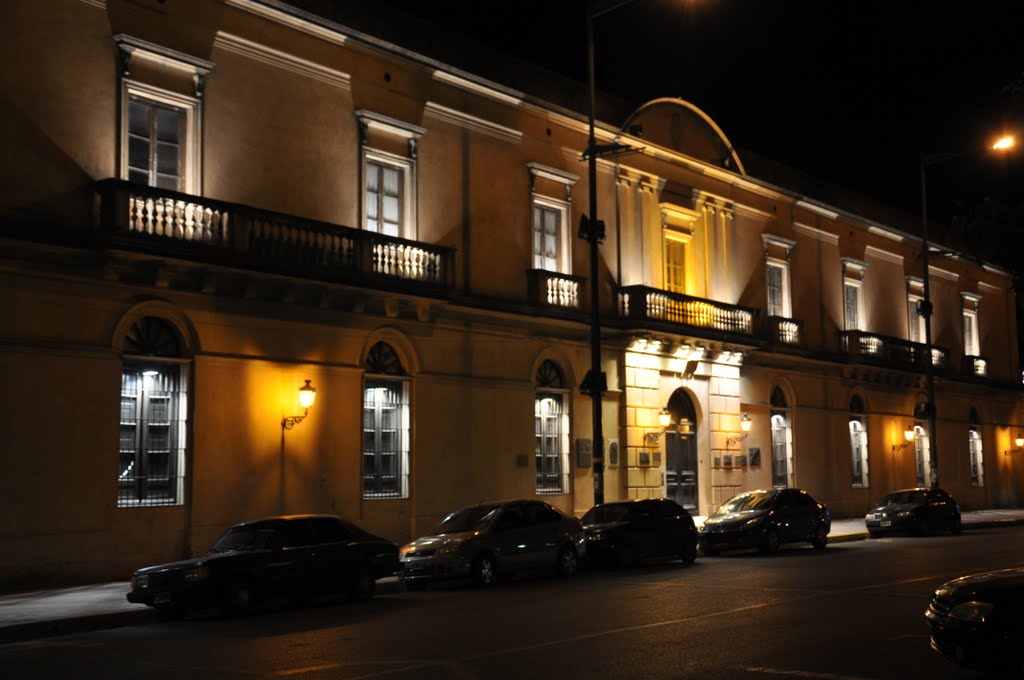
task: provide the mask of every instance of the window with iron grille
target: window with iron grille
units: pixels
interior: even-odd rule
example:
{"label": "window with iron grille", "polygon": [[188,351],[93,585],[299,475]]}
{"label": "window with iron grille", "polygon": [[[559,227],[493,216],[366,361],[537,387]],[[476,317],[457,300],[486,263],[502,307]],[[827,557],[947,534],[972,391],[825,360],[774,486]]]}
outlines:
{"label": "window with iron grille", "polygon": [[774,487],[784,487],[792,485],[793,475],[793,455],[790,418],[790,411],[784,394],[780,388],[776,387],[771,392],[771,435],[772,457],[772,482]]}
{"label": "window with iron grille", "polygon": [[568,492],[568,467],[569,433],[568,392],[564,386],[562,372],[554,362],[546,361],[538,368],[535,404],[535,463],[536,491],[540,494],[559,494]]}
{"label": "window with iron grille", "polygon": [[856,394],[851,400],[849,426],[851,448],[852,470],[852,487],[868,487],[868,442],[866,428],[866,417],[862,400]]}
{"label": "window with iron grille", "polygon": [[405,168],[373,160],[366,160],[365,229],[389,236],[401,237],[403,188]]}
{"label": "window with iron grille", "polygon": [[407,498],[409,494],[409,436],[410,426],[409,381],[394,350],[385,343],[377,343],[369,352],[366,363],[367,374],[364,378],[363,393],[363,497],[367,499],[382,498]]}
{"label": "window with iron grille", "polygon": [[182,504],[184,500],[185,449],[188,406],[187,365],[172,359],[180,354],[177,335],[166,321],[153,317],[145,317],[134,324],[124,342],[125,357],[121,377],[119,458],[117,507],[144,507]]}

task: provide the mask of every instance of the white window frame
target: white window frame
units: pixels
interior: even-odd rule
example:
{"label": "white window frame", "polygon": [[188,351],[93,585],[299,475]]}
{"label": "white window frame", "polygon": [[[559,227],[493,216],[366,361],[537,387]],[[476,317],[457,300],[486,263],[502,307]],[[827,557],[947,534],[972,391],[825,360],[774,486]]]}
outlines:
{"label": "white window frame", "polygon": [[965,356],[980,356],[980,340],[978,336],[978,315],[977,311],[964,308],[962,312],[964,353]]}
{"label": "white window frame", "polygon": [[[843,285],[843,300],[844,330],[851,331],[863,331],[865,326],[864,321],[864,311],[862,287],[862,282],[854,279],[844,278]],[[848,295],[850,290],[854,291],[853,298],[857,318],[851,323],[849,312]]]}
{"label": "white window frame", "polygon": [[982,438],[978,426],[971,425],[968,432],[969,457],[971,486],[978,487],[984,487],[984,458]]}
{"label": "white window frame", "polygon": [[915,436],[914,440],[915,456],[915,466],[916,482],[918,486],[930,486],[931,481],[930,440],[927,428],[923,423],[919,423],[914,426]]}
{"label": "white window frame", "polygon": [[[571,274],[571,242],[569,236],[568,222],[570,205],[568,201],[564,201],[541,195],[533,194],[531,198],[530,220],[532,225],[531,232],[531,266],[535,269],[541,269],[567,275]],[[544,257],[538,253],[537,247],[538,225],[535,218],[536,208],[551,210],[557,212],[559,216],[559,233],[557,237],[556,269],[552,270],[545,267],[538,267],[538,257]]]}
{"label": "white window frame", "polygon": [[417,232],[415,186],[415,161],[410,158],[364,146],[362,158],[362,171],[363,185],[361,189],[361,229],[381,233],[379,219],[377,229],[368,229],[368,208],[366,200],[370,174],[368,165],[372,163],[397,170],[400,174],[399,185],[399,206],[400,216],[397,236],[409,240],[417,240]]}
{"label": "white window frame", "polygon": [[[537,387],[535,399],[535,468],[539,465],[543,471],[544,459],[556,458],[558,466],[557,475],[558,481],[556,486],[547,485],[543,483],[545,476],[535,469],[535,489],[538,494],[549,495],[568,494],[569,460],[569,431],[570,423],[569,412],[571,392],[567,390]],[[557,419],[557,449],[553,452],[544,446],[542,440],[545,435],[544,424],[553,419]],[[554,397],[558,397],[562,412],[553,416],[545,412],[545,403]]]}
{"label": "white window frame", "polygon": [[[867,430],[864,421],[866,417],[862,414],[851,414],[849,424],[851,447],[852,481],[852,486],[858,488],[869,488],[869,473],[868,460],[869,456]],[[857,477],[858,463],[860,468],[860,478]]]}
{"label": "white window frame", "polygon": [[[379,407],[379,400],[368,397],[370,390],[381,388],[368,386],[368,383],[377,382],[389,383],[395,386],[401,385],[401,397],[399,403],[395,404],[397,412],[396,430],[398,434],[397,448],[394,453],[396,457],[395,463],[397,468],[394,474],[397,478],[396,492],[368,491],[366,483],[365,462],[361,462],[362,474],[360,484],[362,498],[366,500],[387,499],[409,499],[409,482],[411,474],[410,446],[411,430],[410,426],[411,414],[411,382],[408,377],[389,375],[366,374],[364,378],[362,389],[361,416],[360,425],[363,438],[361,442],[362,455],[364,459],[368,453],[365,446],[366,418],[367,404],[372,402],[375,412]],[[372,452],[378,460],[382,456],[382,450],[378,447]],[[375,423],[374,433],[381,432]],[[383,476],[378,469],[376,476]]]}
{"label": "white window frame", "polygon": [[[789,265],[788,261],[772,257],[766,257],[766,307],[769,316],[773,316],[785,318],[792,318],[791,300],[790,277]],[[781,306],[778,310],[773,310],[771,302],[771,280],[769,272],[773,268],[781,270],[781,288],[780,292]]]}
{"label": "white window frame", "polygon": [[181,178],[179,192],[197,195],[201,193],[201,130],[202,126],[201,101],[198,97],[185,95],[123,77],[121,84],[119,177],[126,181],[129,175],[128,158],[129,134],[129,102],[132,97],[147,100],[157,105],[179,110],[184,114],[183,135],[181,142],[182,155],[180,168]]}

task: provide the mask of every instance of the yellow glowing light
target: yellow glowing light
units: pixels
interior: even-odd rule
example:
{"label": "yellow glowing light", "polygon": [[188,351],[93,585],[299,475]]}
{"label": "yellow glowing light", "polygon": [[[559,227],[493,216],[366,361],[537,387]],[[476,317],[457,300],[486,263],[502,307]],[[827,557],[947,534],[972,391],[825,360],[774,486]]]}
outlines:
{"label": "yellow glowing light", "polygon": [[741,431],[745,432],[749,432],[751,429],[751,420],[748,414],[744,413],[741,419],[740,423],[740,427]]}
{"label": "yellow glowing light", "polygon": [[662,428],[667,428],[671,423],[671,415],[669,411],[664,407],[659,414],[659,423]]}
{"label": "yellow glowing light", "polygon": [[1018,436],[1014,439],[1016,447],[1020,448],[1024,447],[1024,435],[1018,434]]}
{"label": "yellow glowing light", "polygon": [[309,380],[305,380],[305,384],[299,388],[299,401],[301,406],[307,409],[313,405],[316,395],[316,388],[312,387]]}
{"label": "yellow glowing light", "polygon": [[992,146],[992,150],[1006,150],[1014,147],[1016,143],[1014,135],[1007,135],[998,139]]}
{"label": "yellow glowing light", "polygon": [[907,427],[904,432],[904,437],[907,442],[913,441],[915,437],[915,429],[912,427]]}

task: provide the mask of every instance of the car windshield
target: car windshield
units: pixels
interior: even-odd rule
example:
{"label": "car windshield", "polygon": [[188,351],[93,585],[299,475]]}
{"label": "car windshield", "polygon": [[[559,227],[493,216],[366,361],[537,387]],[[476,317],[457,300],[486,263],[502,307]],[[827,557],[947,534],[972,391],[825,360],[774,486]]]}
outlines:
{"label": "car windshield", "polygon": [[607,504],[593,507],[582,517],[581,522],[584,524],[593,524],[628,521],[630,518],[630,510],[628,504]]}
{"label": "car windshield", "polygon": [[770,507],[777,494],[775,491],[759,491],[743,494],[735,497],[727,501],[718,508],[717,514],[725,514],[745,511],[766,509]]}
{"label": "car windshield", "polygon": [[892,505],[915,504],[925,503],[926,497],[925,492],[917,490],[903,491],[890,493],[883,498],[881,505]]}
{"label": "car windshield", "polygon": [[252,551],[269,549],[277,532],[274,526],[264,525],[244,525],[233,527],[226,532],[214,545],[208,552],[211,554],[239,551]]}
{"label": "car windshield", "polygon": [[459,510],[450,514],[442,520],[440,524],[431,531],[430,535],[438,535],[450,533],[460,533],[478,530],[486,527],[497,514],[501,506],[489,505],[480,505]]}

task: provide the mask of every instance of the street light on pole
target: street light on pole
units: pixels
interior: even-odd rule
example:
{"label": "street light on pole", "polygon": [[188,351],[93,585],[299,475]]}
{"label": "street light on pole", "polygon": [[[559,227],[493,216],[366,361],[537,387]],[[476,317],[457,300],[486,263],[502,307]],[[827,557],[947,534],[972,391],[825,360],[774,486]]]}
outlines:
{"label": "street light on pole", "polygon": [[[930,293],[928,222],[927,213],[926,172],[929,166],[971,154],[977,151],[973,150],[969,152],[920,154],[920,174],[922,237],[922,263],[923,297],[918,313],[925,318],[925,365],[929,452],[930,484],[931,488],[938,488],[938,467],[935,388],[934,383],[934,364],[931,320],[933,309]],[[992,144],[991,150],[1004,151],[1014,147],[1016,142],[1013,136],[1008,135],[1002,137]]]}

